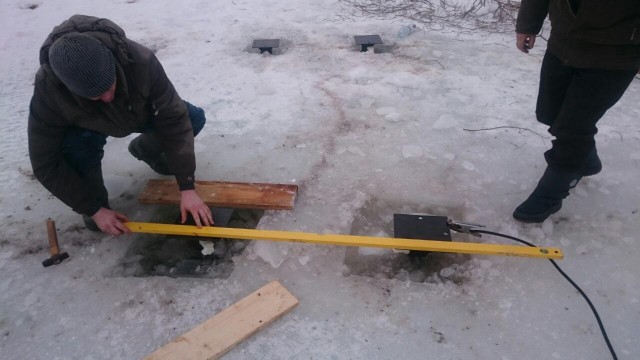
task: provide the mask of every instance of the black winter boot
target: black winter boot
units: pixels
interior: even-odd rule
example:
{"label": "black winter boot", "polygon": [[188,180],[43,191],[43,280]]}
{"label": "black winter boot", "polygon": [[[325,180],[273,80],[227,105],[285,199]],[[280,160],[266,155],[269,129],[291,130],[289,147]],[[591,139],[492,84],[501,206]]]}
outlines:
{"label": "black winter boot", "polygon": [[[93,194],[95,194],[96,200],[104,207],[110,209],[110,206],[108,200],[108,192],[104,184],[104,181],[102,173],[101,167],[100,165],[80,174],[87,182]],[[87,230],[99,232],[101,230],[99,228],[92,218],[87,215],[82,215],[83,221]]]}
{"label": "black winter boot", "polygon": [[602,169],[602,164],[597,152],[595,146],[589,154],[587,158],[586,164],[582,172],[582,176],[591,176],[599,173]]}
{"label": "black winter boot", "polygon": [[548,166],[537,186],[528,199],[515,209],[513,216],[516,220],[529,223],[537,223],[542,222],[549,216],[560,210],[562,205],[562,200],[569,195],[569,190],[575,187],[582,176],[577,174],[555,170]]}
{"label": "black winter boot", "polygon": [[162,150],[160,139],[155,134],[145,133],[140,135],[131,141],[128,147],[129,152],[137,159],[146,163],[157,173],[163,175],[171,175],[167,164],[165,155]]}

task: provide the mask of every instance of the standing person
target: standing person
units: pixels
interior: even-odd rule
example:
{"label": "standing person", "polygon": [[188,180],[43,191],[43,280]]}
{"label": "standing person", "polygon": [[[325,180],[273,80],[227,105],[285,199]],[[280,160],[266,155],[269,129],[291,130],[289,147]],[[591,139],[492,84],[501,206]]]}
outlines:
{"label": "standing person", "polygon": [[88,229],[115,235],[131,232],[124,224],[128,220],[125,215],[111,209],[102,174],[103,149],[107,136],[124,137],[136,132],[141,134],[129,143],[129,150],[134,157],[145,162],[159,174],[175,175],[181,194],[181,214],[183,224],[189,212],[198,226],[214,224],[211,212],[194,190],[195,157],[194,152],[194,137],[205,125],[204,111],[182,100],[167,77],[160,63],[152,51],[133,41],[126,38],[124,31],[110,20],[81,15],[75,15],[53,29],[40,49],[40,68],[36,74],[34,94],[31,101],[28,125],[29,154],[35,176],[52,194],[83,216]]}
{"label": "standing person", "polygon": [[597,132],[596,124],[606,111],[620,99],[640,68],[640,0],[603,1],[599,0],[522,0],[518,15],[516,27],[517,47],[525,53],[534,46],[537,33],[541,30],[544,19],[549,14],[551,25],[551,32],[542,65],[536,111],[537,120],[549,126],[549,131],[555,138],[552,142],[552,148],[544,154],[548,166],[534,191],[513,213],[514,219],[525,222],[541,222],[561,208],[563,200],[583,176],[595,175],[601,171],[602,165],[597,153],[594,137]]}

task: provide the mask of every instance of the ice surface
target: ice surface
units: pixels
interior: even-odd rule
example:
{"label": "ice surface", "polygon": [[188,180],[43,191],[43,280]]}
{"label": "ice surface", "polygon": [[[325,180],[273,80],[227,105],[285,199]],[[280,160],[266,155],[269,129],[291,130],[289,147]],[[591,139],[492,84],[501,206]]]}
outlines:
{"label": "ice surface", "polygon": [[[11,0],[2,2],[0,45],[0,222],[0,358],[4,359],[139,359],[275,278],[300,299],[299,307],[232,350],[225,359],[519,359],[603,359],[609,356],[588,306],[546,260],[441,254],[416,257],[387,250],[241,240],[229,244],[237,251],[226,268],[196,277],[138,276],[141,258],[133,250],[142,236],[112,237],[85,231],[80,217],[54,198],[33,178],[25,135],[39,47],[53,27],[74,13],[110,18],[123,27],[129,37],[154,50],[181,97],[205,109],[209,121],[196,140],[197,178],[211,180],[296,183],[301,187],[294,211],[267,211],[258,225],[259,229],[339,234],[392,234],[393,213],[429,213],[481,224],[540,245],[562,247],[566,257],[558,262],[591,297],[622,360],[639,358],[640,248],[635,247],[640,229],[640,134],[638,128],[640,81],[634,80],[622,100],[605,115],[597,139],[604,172],[581,181],[558,213],[540,225],[519,224],[510,218],[514,208],[530,194],[546,165],[542,154],[551,146],[547,128],[534,120],[540,63],[546,44],[541,38],[528,56],[515,50],[513,34],[458,34],[451,30],[412,32],[409,37],[395,38],[404,22],[369,19],[342,22],[337,1],[122,1]],[[112,206],[136,221],[153,221],[166,207],[137,204],[136,197],[146,180],[158,176],[127,153],[128,138],[108,140],[103,167]],[[49,256],[44,221],[54,217],[62,247],[71,257],[62,264],[45,269],[39,263]],[[396,43],[392,53],[355,52],[352,34],[376,33]],[[260,56],[245,49],[257,36],[282,39],[287,50],[276,56]],[[510,240],[485,236],[478,238],[456,234],[454,240],[505,243]]]}
{"label": "ice surface", "polygon": [[418,145],[404,145],[402,149],[402,153],[405,158],[410,158],[421,157],[423,156],[423,152],[422,148]]}

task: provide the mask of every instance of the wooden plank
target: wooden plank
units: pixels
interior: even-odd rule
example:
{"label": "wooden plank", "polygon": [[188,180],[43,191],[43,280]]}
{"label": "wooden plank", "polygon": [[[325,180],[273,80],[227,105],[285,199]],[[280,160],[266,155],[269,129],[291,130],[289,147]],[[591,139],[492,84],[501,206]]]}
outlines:
{"label": "wooden plank", "polygon": [[[294,204],[298,189],[298,185],[287,184],[249,183],[208,181],[196,181],[195,189],[205,203],[210,206],[217,207],[243,208],[277,210],[290,210],[294,208]],[[151,179],[146,184],[138,199],[140,203],[151,204],[180,204],[180,198],[179,188],[174,180],[164,179]]]}
{"label": "wooden plank", "polygon": [[203,323],[147,356],[144,360],[204,360],[217,359],[239,343],[279,318],[292,309],[298,304],[298,300],[284,287],[277,281],[273,281],[229,307]]}

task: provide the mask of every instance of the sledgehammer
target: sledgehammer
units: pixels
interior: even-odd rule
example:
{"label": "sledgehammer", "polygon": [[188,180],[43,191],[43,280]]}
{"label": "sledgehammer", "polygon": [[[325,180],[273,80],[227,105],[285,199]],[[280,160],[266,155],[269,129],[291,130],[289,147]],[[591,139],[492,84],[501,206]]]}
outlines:
{"label": "sledgehammer", "polygon": [[42,262],[43,267],[48,267],[52,265],[56,265],[60,263],[69,257],[68,253],[64,252],[60,253],[55,225],[54,221],[50,217],[47,221],[47,227],[48,237],[50,248],[50,252],[51,256],[47,259]]}

